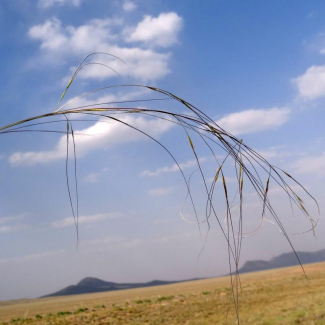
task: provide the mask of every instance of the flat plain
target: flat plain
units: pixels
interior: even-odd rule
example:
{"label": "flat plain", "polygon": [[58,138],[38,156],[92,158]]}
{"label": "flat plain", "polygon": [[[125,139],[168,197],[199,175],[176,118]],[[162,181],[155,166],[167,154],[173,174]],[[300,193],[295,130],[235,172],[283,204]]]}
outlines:
{"label": "flat plain", "polygon": [[[230,277],[216,278],[155,287],[100,293],[48,298],[0,302],[0,324],[107,324],[124,324],[128,325],[145,324],[198,324],[202,325],[213,324],[235,324],[235,312],[231,294]],[[315,263],[304,266],[308,279],[304,275],[300,267],[292,267],[260,272],[255,272],[241,275],[241,283],[242,291],[239,296],[239,308],[240,324],[325,324],[325,263]]]}

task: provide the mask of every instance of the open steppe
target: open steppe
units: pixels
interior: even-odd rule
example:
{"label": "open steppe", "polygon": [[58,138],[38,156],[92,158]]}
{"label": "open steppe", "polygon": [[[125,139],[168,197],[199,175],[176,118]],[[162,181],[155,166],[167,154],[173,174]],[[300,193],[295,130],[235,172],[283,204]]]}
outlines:
{"label": "open steppe", "polygon": [[[154,287],[101,293],[49,298],[0,302],[0,324],[168,324],[234,324],[235,316],[231,293],[229,276],[218,278]],[[240,324],[325,324],[325,263],[304,265],[309,280],[307,281],[300,267],[293,267],[245,274],[241,275],[242,290],[240,297]]]}

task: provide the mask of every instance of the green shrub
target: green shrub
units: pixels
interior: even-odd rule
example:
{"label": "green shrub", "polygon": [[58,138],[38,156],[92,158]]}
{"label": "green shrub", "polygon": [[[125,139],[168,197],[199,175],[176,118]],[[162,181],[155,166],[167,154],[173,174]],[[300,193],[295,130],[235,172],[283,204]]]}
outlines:
{"label": "green shrub", "polygon": [[158,297],[157,301],[159,302],[164,301],[166,301],[174,299],[174,296],[172,295],[170,296],[164,296]]}

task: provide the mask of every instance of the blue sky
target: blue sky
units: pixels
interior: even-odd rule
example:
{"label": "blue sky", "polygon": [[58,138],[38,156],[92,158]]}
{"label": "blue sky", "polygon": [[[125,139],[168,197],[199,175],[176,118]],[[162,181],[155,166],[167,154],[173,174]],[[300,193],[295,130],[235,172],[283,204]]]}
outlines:
{"label": "blue sky", "polygon": [[[120,77],[104,67],[89,66],[81,71],[64,101],[99,87],[121,84],[146,84],[170,91],[200,108],[226,130],[238,137],[272,163],[288,171],[304,184],[324,208],[324,184],[325,56],[324,1],[197,1],[31,0],[0,1],[0,67],[1,71],[0,90],[1,124],[5,125],[24,118],[53,111],[73,71],[86,55],[93,52],[107,52],[122,58],[128,66],[104,55],[95,58],[119,71]],[[87,275],[110,281],[149,281],[153,279],[181,279],[221,275],[228,271],[226,245],[216,222],[211,220],[211,231],[197,265],[197,259],[204,243],[195,224],[187,223],[180,217],[179,211],[186,195],[186,188],[180,174],[169,156],[145,137],[120,125],[79,121],[74,122],[75,129],[93,136],[77,138],[78,172],[80,203],[80,246],[76,251],[76,236],[67,194],[65,172],[65,141],[59,134],[33,133],[3,134],[1,138],[0,167],[0,273],[0,300],[40,296],[77,282]],[[130,115],[122,118],[154,136],[171,150],[183,168],[187,177],[198,168],[183,131],[159,120]],[[272,222],[267,222],[260,232],[244,241],[242,259],[268,259],[291,248]],[[158,96],[142,89],[129,87],[97,93],[74,102],[74,106],[109,101],[146,99]],[[274,185],[270,197],[289,233],[305,230],[309,226],[301,217],[290,215],[290,205]],[[324,227],[321,219],[314,238],[311,233],[291,237],[297,250],[311,251],[324,248]],[[247,230],[252,230],[259,223],[260,211],[248,187],[247,192]],[[207,177],[213,177],[217,168],[206,149],[200,148],[198,153]],[[195,172],[192,184],[201,220],[205,202],[202,193],[202,182]],[[171,102],[151,102],[150,107],[185,112],[184,108]],[[185,214],[194,221],[190,206],[186,203]],[[229,167],[228,181],[231,190],[234,176]],[[218,211],[223,216],[225,205],[217,201]],[[306,204],[316,213],[308,198]],[[51,128],[62,130],[58,125]]]}

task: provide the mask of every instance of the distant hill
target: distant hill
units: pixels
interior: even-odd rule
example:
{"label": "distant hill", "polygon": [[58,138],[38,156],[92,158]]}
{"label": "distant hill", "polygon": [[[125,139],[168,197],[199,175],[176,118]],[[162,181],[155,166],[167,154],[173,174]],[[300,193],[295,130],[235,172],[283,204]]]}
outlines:
{"label": "distant hill", "polygon": [[188,281],[194,281],[200,279],[194,279],[179,281],[166,281],[154,280],[149,282],[143,283],[121,283],[109,282],[101,280],[97,278],[90,277],[86,277],[75,285],[71,285],[63,289],[51,294],[43,296],[40,298],[50,297],[72,295],[101,292],[122,290],[125,289],[130,289],[147,287],[163,285],[178,283]]}
{"label": "distant hill", "polygon": [[[297,258],[294,252],[284,253],[274,258],[269,261],[259,260],[255,260],[246,262],[239,270],[240,273],[245,273],[272,269],[286,267],[299,265]],[[312,263],[321,262],[325,261],[325,249],[319,251],[313,252],[296,252],[302,264],[307,264]]]}
{"label": "distant hill", "polygon": [[[63,289],[51,294],[43,296],[40,298],[49,297],[72,295],[120,290],[155,286],[171,284],[189,281],[199,280],[198,278],[194,279],[179,281],[164,281],[156,280],[144,283],[119,283],[103,281],[97,278],[87,277],[75,285],[71,285]],[[279,255],[269,261],[259,260],[247,261],[239,270],[240,273],[245,273],[252,272],[299,265],[299,263],[293,251]],[[296,252],[302,264],[321,262],[325,261],[325,249],[314,252]]]}

